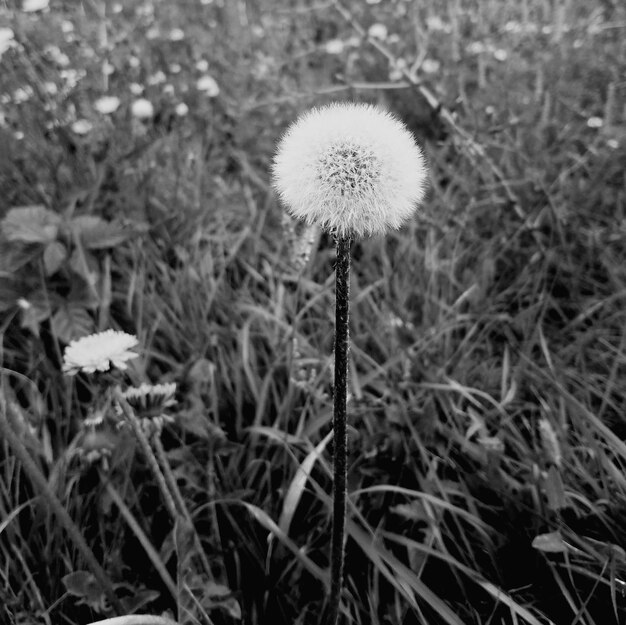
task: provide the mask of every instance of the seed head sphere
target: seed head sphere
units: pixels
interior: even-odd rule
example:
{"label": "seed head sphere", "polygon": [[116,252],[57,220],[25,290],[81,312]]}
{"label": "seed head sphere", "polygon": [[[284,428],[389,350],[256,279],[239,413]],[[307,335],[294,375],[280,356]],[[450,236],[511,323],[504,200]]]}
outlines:
{"label": "seed head sphere", "polygon": [[279,143],[273,164],[273,183],[288,212],[294,217],[318,225],[340,237],[380,234],[400,227],[410,218],[424,198],[427,184],[427,170],[424,156],[410,131],[393,115],[372,105],[348,103],[334,103],[305,113],[289,127]]}

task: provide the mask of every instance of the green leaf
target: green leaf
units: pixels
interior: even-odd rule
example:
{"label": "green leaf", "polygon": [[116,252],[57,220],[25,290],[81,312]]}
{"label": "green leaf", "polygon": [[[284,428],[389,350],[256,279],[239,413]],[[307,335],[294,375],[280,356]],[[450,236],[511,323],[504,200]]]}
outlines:
{"label": "green leaf", "polygon": [[129,229],[125,229],[121,224],[114,222],[108,222],[100,217],[87,215],[76,217],[71,221],[70,226],[72,230],[80,239],[83,245],[87,249],[103,249],[115,247],[129,238],[133,232]]}
{"label": "green leaf", "polygon": [[63,577],[62,581],[68,593],[82,600],[78,603],[83,603],[88,605],[97,611],[101,611],[105,602],[105,595],[104,591],[94,576],[94,575],[87,571],[77,571]]}
{"label": "green leaf", "polygon": [[43,256],[45,271],[46,275],[50,276],[57,272],[67,257],[67,249],[60,241],[52,241],[46,245]]}
{"label": "green leaf", "polygon": [[1,230],[7,240],[28,243],[48,243],[56,239],[61,218],[59,215],[40,205],[17,207],[10,209],[0,224]]}
{"label": "green leaf", "polygon": [[59,340],[68,343],[73,340],[90,334],[94,332],[94,323],[91,317],[85,308],[71,305],[64,305],[57,310],[52,317],[51,322],[52,330]]}

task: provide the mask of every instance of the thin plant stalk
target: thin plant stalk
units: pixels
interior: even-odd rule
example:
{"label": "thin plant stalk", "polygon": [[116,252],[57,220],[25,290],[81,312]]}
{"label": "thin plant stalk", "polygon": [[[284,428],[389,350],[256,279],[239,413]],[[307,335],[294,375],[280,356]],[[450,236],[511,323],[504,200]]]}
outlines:
{"label": "thin plant stalk", "polygon": [[160,490],[163,496],[166,507],[174,523],[179,519],[180,515],[177,509],[173,496],[168,487],[165,479],[161,471],[157,460],[148,440],[134,411],[122,395],[118,388],[115,392],[115,399],[121,408],[124,415],[129,422],[146,458],[149,466],[158,484]]}
{"label": "thin plant stalk", "polygon": [[100,477],[108,494],[117,506],[122,516],[141,545],[173,598],[176,599],[177,593],[176,584],[165,567],[156,550],[149,540],[123,499],[105,474],[100,473]]}
{"label": "thin plant stalk", "polygon": [[168,460],[160,438],[160,432],[156,432],[152,438],[153,444],[166,481],[181,514],[185,519],[187,528],[192,531],[197,552],[207,575],[212,579],[212,569],[202,546],[190,513],[185,503]]}
{"label": "thin plant stalk", "polygon": [[78,528],[51,488],[44,475],[31,457],[29,453],[9,422],[5,410],[10,410],[9,406],[3,402],[0,405],[0,434],[7,442],[29,477],[34,486],[38,488],[42,495],[70,539],[82,556],[113,607],[119,614],[125,610],[115,592],[112,582],[104,569],[98,561]]}
{"label": "thin plant stalk", "polygon": [[327,609],[326,625],[335,625],[338,619],[343,578],[344,560],[344,541],[346,518],[347,478],[347,385],[349,338],[349,298],[350,254],[351,240],[349,236],[338,236],[335,274],[336,272],[336,312],[334,354],[333,462],[333,506],[331,548],[331,583]]}

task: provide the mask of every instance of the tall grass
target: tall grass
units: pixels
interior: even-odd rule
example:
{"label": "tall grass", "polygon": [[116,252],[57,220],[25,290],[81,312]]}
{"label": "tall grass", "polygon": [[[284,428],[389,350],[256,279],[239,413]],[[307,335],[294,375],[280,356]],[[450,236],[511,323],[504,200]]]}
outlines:
{"label": "tall grass", "polygon": [[[358,242],[353,251],[349,432],[348,538],[342,623],[619,624],[626,618],[626,477],[624,356],[625,230],[624,10],[614,3],[474,2],[293,3],[250,1],[243,3],[121,3],[53,3],[47,13],[26,14],[11,4],[0,8],[0,25],[12,28],[16,43],[1,56],[0,219],[13,207],[42,204],[67,219],[90,214],[122,227],[119,244],[89,251],[89,272],[70,257],[47,276],[40,247],[10,242],[4,227],[0,247],[1,396],[14,428],[58,501],[79,528],[127,611],[175,617],[182,623],[316,624],[328,582],[331,474],[327,434],[331,427],[333,298],[331,241],[322,235],[304,267],[296,261],[268,180],[271,156],[282,131],[304,108],[336,98],[376,102],[396,111],[425,145],[433,174],[425,219],[383,239]],[[113,615],[89,569],[5,440],[0,443],[0,623],[86,623]],[[162,433],[163,449],[212,572],[204,572],[188,522],[173,523],[145,457],[125,432],[116,432],[107,472],[83,462],[84,422],[100,391],[90,378],[64,378],[59,361],[68,336],[112,327],[138,335],[143,352],[126,380],[178,383],[176,422]],[[130,83],[140,83],[157,110],[153,121],[140,122],[128,113]],[[118,112],[101,116],[92,105],[104,92],[103,61],[112,66],[105,89],[122,100]],[[210,98],[195,85],[206,72],[219,84],[220,93]],[[375,22],[388,27],[385,40],[366,36]],[[86,312],[61,325],[67,303]],[[70,129],[79,118],[93,127],[84,136]],[[86,70],[74,87],[68,69]],[[340,54],[329,53],[331,39],[344,43]],[[174,91],[154,78],[161,70]]]}

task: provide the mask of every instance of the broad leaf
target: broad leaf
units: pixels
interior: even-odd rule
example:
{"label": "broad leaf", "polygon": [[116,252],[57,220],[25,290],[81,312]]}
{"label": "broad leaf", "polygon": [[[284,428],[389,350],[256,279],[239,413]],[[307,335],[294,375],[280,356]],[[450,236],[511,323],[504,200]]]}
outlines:
{"label": "broad leaf", "polygon": [[540,551],[550,553],[562,553],[568,551],[568,547],[562,538],[559,531],[537,535],[532,542],[532,547]]}
{"label": "broad leaf", "polygon": [[94,323],[90,315],[83,307],[68,305],[64,305],[55,312],[51,320],[52,330],[59,340],[68,343],[76,339],[93,333],[94,329]]}
{"label": "broad leaf", "polygon": [[48,243],[56,239],[61,218],[59,215],[40,205],[35,206],[15,207],[8,212],[0,224],[1,230],[7,240],[28,243]]}
{"label": "broad leaf", "polygon": [[58,271],[67,257],[67,249],[60,241],[52,241],[46,245],[43,256],[45,270],[46,276],[50,276]]}
{"label": "broad leaf", "polygon": [[129,229],[125,229],[121,224],[114,222],[109,222],[97,216],[81,216],[73,218],[70,225],[71,229],[80,239],[83,245],[87,249],[103,249],[115,247],[129,238],[133,232]]}

